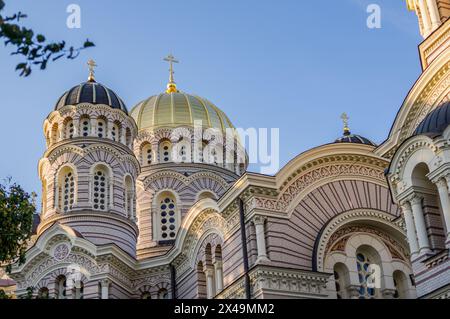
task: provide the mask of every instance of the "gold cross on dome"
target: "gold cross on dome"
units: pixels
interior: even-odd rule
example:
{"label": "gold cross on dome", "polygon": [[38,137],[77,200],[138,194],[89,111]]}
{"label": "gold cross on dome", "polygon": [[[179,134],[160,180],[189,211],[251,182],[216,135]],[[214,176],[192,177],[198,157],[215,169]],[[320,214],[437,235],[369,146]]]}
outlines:
{"label": "gold cross on dome", "polygon": [[165,92],[170,93],[177,92],[176,85],[174,81],[174,76],[173,63],[179,63],[179,61],[175,59],[175,57],[171,54],[170,54],[163,60],[169,62],[169,82],[167,86],[167,91]]}
{"label": "gold cross on dome", "polygon": [[90,59],[87,63],[87,64],[89,68],[89,74],[88,81],[91,82],[95,82],[95,67],[97,67],[97,65],[93,59]]}
{"label": "gold cross on dome", "polygon": [[349,120],[349,119],[348,115],[344,112],[343,114],[342,112],[341,119],[343,120],[344,126],[344,133],[348,133],[350,131],[348,126]]}

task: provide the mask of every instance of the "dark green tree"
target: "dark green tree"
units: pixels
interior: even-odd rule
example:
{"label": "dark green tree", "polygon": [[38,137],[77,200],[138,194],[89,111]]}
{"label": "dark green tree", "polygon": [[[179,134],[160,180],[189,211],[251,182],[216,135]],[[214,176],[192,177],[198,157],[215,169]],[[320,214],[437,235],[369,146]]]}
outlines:
{"label": "dark green tree", "polygon": [[11,182],[9,178],[4,185],[0,183],[0,265],[6,265],[7,272],[10,272],[12,264],[16,262],[22,265],[25,261],[25,254],[27,246],[27,242],[31,237],[33,222],[33,216],[36,212],[35,206],[31,198],[30,194],[24,191],[20,185]]}
{"label": "dark green tree", "polygon": [[84,42],[83,46],[76,48],[73,46],[68,47],[65,41],[53,42],[48,42],[43,34],[35,34],[33,30],[20,25],[22,19],[27,18],[26,14],[19,12],[9,16],[3,16],[1,13],[5,6],[4,0],[0,0],[0,39],[4,37],[6,46],[10,45],[17,49],[10,54],[15,55],[19,55],[23,56],[23,62],[16,65],[16,70],[20,72],[20,76],[26,77],[30,75],[33,67],[38,67],[42,70],[46,69],[47,65],[49,61],[55,61],[63,57],[70,59],[75,59],[79,54],[81,50],[94,46],[94,43],[88,40]]}

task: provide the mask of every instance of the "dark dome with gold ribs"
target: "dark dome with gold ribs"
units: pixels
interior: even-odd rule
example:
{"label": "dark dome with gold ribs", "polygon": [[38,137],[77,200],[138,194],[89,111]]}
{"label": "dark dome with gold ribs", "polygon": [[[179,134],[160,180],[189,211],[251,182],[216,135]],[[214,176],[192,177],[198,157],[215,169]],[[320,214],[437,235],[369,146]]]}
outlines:
{"label": "dark dome with gold ribs", "polygon": [[343,136],[335,140],[335,143],[352,143],[368,145],[376,147],[377,146],[375,143],[368,139],[362,136],[354,134],[352,134],[348,126],[348,122],[349,118],[345,112],[341,116],[342,121],[343,119],[344,125]]}
{"label": "dark dome with gold ribs", "polygon": [[98,104],[102,104],[107,105],[114,109],[119,109],[128,114],[128,112],[124,102],[122,100],[115,92],[103,85],[92,80],[80,84],[72,88],[63,94],[55,106],[55,111],[67,105],[76,105],[82,103]]}
{"label": "dark dome with gold ribs", "polygon": [[441,135],[444,131],[450,124],[450,102],[448,102],[440,106],[439,106],[427,115],[418,126],[415,131],[413,135],[419,135],[423,134],[428,135]]}

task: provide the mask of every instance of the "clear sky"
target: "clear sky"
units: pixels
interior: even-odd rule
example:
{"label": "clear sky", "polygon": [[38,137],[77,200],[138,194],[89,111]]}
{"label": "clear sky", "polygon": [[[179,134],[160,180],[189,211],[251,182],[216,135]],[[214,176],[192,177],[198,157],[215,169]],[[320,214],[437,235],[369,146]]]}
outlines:
{"label": "clear sky", "polygon": [[[0,178],[11,176],[28,190],[40,192],[41,188],[37,173],[37,164],[46,147],[41,125],[63,92],[87,78],[86,60],[92,57],[97,63],[96,79],[116,91],[130,108],[140,101],[164,90],[168,75],[167,64],[161,59],[171,52],[180,60],[175,76],[179,89],[206,97],[223,110],[237,127],[280,128],[281,140],[280,149],[282,165],[305,150],[330,142],[342,134],[340,114],[345,111],[350,115],[350,129],[379,143],[386,138],[401,103],[421,72],[417,47],[421,40],[415,12],[407,12],[405,0],[335,0],[317,1],[295,0],[152,0],[145,1],[80,0],[6,0],[5,13],[24,12],[28,14],[25,24],[53,40],[64,40],[77,46],[89,37],[97,46],[82,53],[78,59],[72,61],[62,60],[49,66],[45,72],[36,71],[28,78],[20,78],[14,69],[19,59],[9,55],[13,48],[0,46],[0,93],[1,139]],[[366,8],[369,3],[380,4],[382,11],[382,29],[368,29]],[[70,29],[66,27],[67,7],[71,2],[81,6],[81,29]]]}

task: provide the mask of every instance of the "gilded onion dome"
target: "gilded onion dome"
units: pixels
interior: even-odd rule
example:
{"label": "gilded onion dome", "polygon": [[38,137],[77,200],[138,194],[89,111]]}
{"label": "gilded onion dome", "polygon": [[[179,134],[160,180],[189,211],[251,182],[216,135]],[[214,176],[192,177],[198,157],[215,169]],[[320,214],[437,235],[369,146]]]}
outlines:
{"label": "gilded onion dome", "polygon": [[194,126],[195,121],[201,121],[202,128],[214,128],[219,129],[224,132],[228,128],[234,128],[227,116],[221,110],[208,100],[201,97],[178,91],[176,92],[164,93],[153,96],[137,104],[131,111],[131,116],[134,118],[139,129],[153,129],[165,127],[172,128],[183,126]]}

